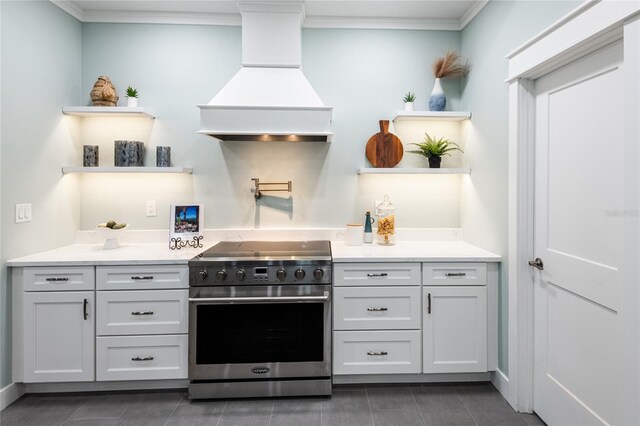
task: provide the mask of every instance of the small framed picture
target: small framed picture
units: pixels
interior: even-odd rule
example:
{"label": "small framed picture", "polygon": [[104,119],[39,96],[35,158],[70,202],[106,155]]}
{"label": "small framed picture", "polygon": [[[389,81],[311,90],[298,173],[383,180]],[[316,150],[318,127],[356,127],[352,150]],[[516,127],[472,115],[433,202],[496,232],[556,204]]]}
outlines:
{"label": "small framed picture", "polygon": [[170,238],[175,238],[180,237],[185,238],[189,238],[202,235],[204,230],[203,210],[203,206],[199,204],[177,204],[175,205],[171,205],[170,214]]}

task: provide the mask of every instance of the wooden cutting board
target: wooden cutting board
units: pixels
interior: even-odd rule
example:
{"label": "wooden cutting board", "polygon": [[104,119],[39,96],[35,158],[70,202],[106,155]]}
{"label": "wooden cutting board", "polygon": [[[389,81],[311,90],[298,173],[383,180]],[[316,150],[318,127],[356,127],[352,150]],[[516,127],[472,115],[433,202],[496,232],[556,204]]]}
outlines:
{"label": "wooden cutting board", "polygon": [[369,138],[366,147],[366,156],[368,161],[376,168],[391,168],[396,166],[402,159],[404,152],[402,143],[398,137],[388,131],[389,125],[389,120],[379,120],[380,131]]}

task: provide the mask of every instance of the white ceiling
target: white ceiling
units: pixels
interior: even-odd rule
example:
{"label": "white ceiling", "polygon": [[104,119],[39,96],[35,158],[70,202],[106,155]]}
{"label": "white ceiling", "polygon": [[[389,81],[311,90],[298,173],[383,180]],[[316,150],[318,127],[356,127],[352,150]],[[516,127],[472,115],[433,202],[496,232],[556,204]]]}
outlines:
{"label": "white ceiling", "polygon": [[[304,0],[306,17],[304,27],[347,28],[383,28],[416,29],[460,30],[487,4],[489,0]],[[240,25],[240,14],[235,0],[66,0],[50,0],[55,4],[83,22],[163,23],[171,24]]]}

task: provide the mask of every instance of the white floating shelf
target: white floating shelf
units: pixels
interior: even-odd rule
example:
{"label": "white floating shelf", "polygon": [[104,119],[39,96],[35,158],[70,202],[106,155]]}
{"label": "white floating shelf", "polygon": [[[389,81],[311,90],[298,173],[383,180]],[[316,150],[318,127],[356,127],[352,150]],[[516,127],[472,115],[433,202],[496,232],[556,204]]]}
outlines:
{"label": "white floating shelf", "polygon": [[192,174],[193,169],[188,167],[78,167],[73,166],[69,167],[62,167],[62,174],[77,173],[177,173]]}
{"label": "white floating shelf", "polygon": [[467,120],[471,118],[471,112],[455,111],[414,111],[410,112],[406,111],[398,111],[393,118],[393,121],[414,121],[418,120],[461,121]]}
{"label": "white floating shelf", "polygon": [[366,174],[470,174],[471,170],[468,168],[401,168],[358,168],[357,172],[359,175]]}
{"label": "white floating shelf", "polygon": [[76,106],[69,106],[61,108],[64,114],[86,117],[143,117],[155,119],[155,115],[148,108],[142,107],[106,107]]}

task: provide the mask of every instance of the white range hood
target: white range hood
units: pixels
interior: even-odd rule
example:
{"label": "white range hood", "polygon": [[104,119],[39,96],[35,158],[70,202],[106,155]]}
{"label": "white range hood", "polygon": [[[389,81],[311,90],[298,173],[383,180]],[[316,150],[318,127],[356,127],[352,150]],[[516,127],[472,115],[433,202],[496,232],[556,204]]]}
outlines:
{"label": "white range hood", "polygon": [[264,1],[239,1],[242,18],[242,67],[236,74],[207,105],[198,105],[201,111],[201,123],[199,133],[207,134],[221,141],[297,141],[330,142],[332,137],[331,126],[332,107],[325,106],[301,71],[301,26],[304,15],[302,0],[273,2]]}

